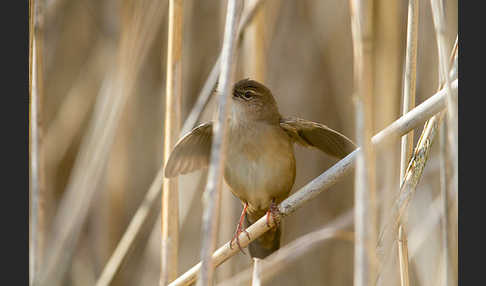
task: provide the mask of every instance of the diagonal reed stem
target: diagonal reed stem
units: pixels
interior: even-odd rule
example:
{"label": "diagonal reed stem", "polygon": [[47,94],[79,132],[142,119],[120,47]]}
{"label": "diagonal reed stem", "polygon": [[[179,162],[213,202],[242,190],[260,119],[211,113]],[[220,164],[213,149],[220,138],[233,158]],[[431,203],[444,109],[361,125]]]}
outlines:
{"label": "diagonal reed stem", "polygon": [[126,254],[132,246],[134,241],[151,211],[157,200],[160,199],[160,187],[162,184],[163,178],[163,169],[160,169],[140,206],[135,213],[125,232],[112,255],[109,259],[96,283],[96,286],[104,286],[110,284],[119,268]]}
{"label": "diagonal reed stem", "polygon": [[[344,230],[347,227],[353,223],[353,210],[351,209],[342,214],[318,230],[308,233],[292,241],[281,248],[264,259],[259,261],[260,266],[259,277],[261,282],[264,282],[290,265],[291,262],[296,260],[307,253],[315,247],[322,245],[322,242],[329,239],[338,239],[352,242],[354,234],[352,232]],[[251,272],[251,268],[247,268],[236,275],[218,284],[220,286],[242,285],[250,279]]]}

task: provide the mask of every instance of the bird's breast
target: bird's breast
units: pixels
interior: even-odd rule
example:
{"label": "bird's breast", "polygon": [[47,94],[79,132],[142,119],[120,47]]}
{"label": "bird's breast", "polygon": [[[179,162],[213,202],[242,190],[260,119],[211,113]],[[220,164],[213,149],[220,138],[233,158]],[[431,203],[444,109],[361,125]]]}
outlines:
{"label": "bird's breast", "polygon": [[287,135],[280,127],[268,126],[258,126],[254,128],[230,128],[226,157],[225,168],[225,180],[237,197],[244,202],[248,202],[250,209],[260,210],[268,208],[274,197],[278,203],[287,197],[294,183],[295,177],[295,160],[292,143]]}

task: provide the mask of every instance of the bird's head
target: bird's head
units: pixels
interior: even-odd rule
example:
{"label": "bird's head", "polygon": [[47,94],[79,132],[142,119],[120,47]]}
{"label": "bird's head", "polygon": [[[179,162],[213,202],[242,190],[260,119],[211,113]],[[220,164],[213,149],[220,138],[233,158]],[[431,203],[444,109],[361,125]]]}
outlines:
{"label": "bird's head", "polygon": [[232,94],[233,106],[232,116],[239,121],[265,121],[271,123],[276,123],[278,124],[280,117],[276,102],[270,90],[262,84],[256,81],[248,79],[244,79],[235,83]]}

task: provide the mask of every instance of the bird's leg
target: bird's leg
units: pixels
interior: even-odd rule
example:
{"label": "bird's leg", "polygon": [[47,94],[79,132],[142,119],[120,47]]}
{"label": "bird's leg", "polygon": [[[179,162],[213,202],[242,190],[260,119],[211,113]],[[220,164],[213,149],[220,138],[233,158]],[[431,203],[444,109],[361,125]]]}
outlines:
{"label": "bird's leg", "polygon": [[275,198],[272,198],[272,201],[269,208],[267,212],[267,226],[271,227],[270,226],[270,218],[271,216],[276,227],[277,226],[280,224],[280,212],[276,203],[275,202]]}
{"label": "bird's leg", "polygon": [[239,236],[241,232],[245,232],[249,240],[250,240],[250,238],[249,234],[243,226],[244,218],[247,210],[248,204],[249,203],[245,203],[243,210],[241,214],[240,219],[238,224],[234,235],[230,242],[230,247],[232,250],[232,245],[235,240],[239,248],[242,253],[246,254],[243,250],[240,244],[239,240]]}

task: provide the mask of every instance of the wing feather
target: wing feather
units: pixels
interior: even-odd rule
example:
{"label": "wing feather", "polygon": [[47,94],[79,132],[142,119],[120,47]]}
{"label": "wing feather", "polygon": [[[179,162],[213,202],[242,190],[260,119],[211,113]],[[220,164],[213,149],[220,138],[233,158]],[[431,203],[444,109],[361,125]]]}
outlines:
{"label": "wing feather", "polygon": [[298,118],[282,118],[280,121],[280,125],[295,142],[303,146],[316,148],[330,155],[340,159],[343,158],[356,149],[357,147],[351,140],[342,134],[322,124]]}
{"label": "wing feather", "polygon": [[208,166],[212,140],[212,122],[207,122],[196,127],[187,134],[182,137],[176,144],[170,155],[165,167],[164,175],[169,178],[181,174],[185,174]]}

